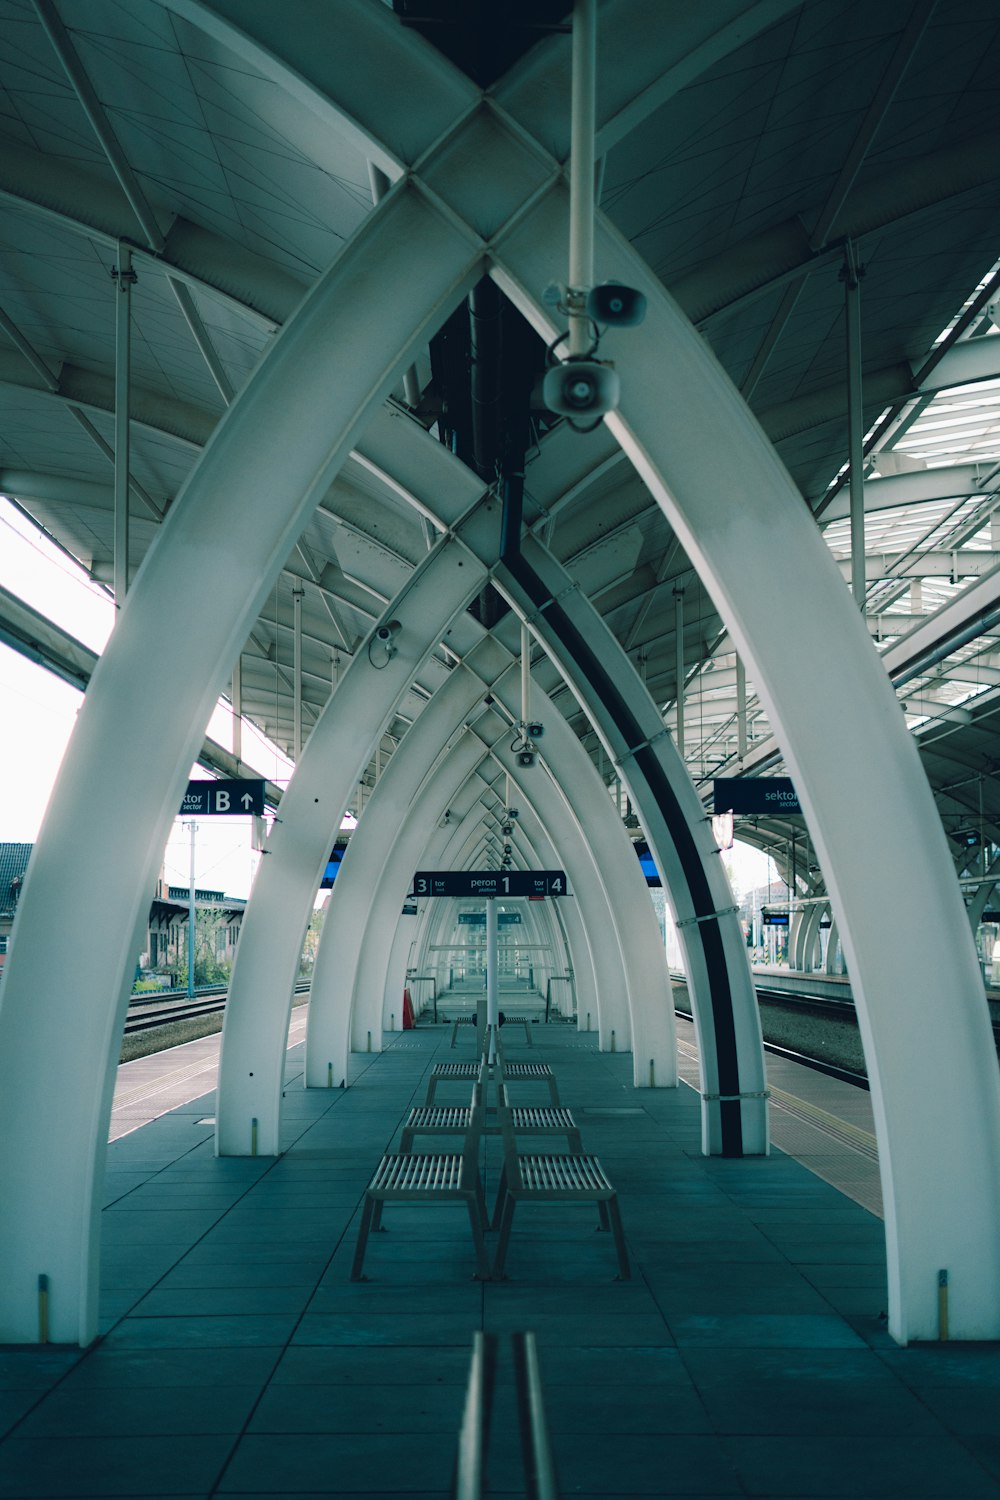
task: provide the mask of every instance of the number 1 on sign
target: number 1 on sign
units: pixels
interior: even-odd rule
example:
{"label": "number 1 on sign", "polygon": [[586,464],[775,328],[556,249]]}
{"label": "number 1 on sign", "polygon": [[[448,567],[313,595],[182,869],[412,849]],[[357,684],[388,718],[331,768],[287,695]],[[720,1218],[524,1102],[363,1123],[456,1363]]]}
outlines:
{"label": "number 1 on sign", "polygon": [[509,877],[505,875],[502,878],[504,893],[509,893],[510,886]]}

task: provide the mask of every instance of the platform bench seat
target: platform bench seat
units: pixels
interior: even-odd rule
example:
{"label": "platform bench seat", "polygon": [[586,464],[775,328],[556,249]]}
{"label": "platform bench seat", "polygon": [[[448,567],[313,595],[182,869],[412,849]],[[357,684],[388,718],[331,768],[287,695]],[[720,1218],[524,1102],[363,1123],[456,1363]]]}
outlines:
{"label": "platform bench seat", "polygon": [[441,1105],[422,1105],[410,1109],[402,1127],[401,1135],[400,1154],[412,1152],[414,1135],[466,1135],[472,1124],[472,1108],[484,1103],[484,1090],[489,1067],[484,1058],[478,1065],[471,1103],[467,1106]]}
{"label": "platform bench seat", "polygon": [[366,1190],[359,1231],[351,1272],[351,1281],[363,1280],[363,1267],[369,1234],[380,1229],[383,1208],[386,1203],[466,1204],[475,1251],[479,1279],[489,1279],[490,1269],[485,1240],[487,1217],[482,1182],[479,1171],[479,1151],[483,1122],[483,1107],[474,1093],[469,1110],[469,1125],[461,1153],[392,1153],[382,1158]]}
{"label": "platform bench seat", "polygon": [[504,1022],[505,1026],[516,1025],[523,1025],[525,1036],[525,1041],[528,1046],[533,1046],[533,1040],[531,1032],[531,1024],[528,1017],[523,1015],[505,1015]]}
{"label": "platform bench seat", "polygon": [[517,1149],[512,1114],[505,1087],[501,1085],[499,1091],[499,1112],[504,1146],[504,1165],[491,1223],[492,1228],[499,1228],[499,1237],[493,1267],[493,1278],[502,1278],[515,1210],[520,1202],[592,1202],[596,1204],[601,1229],[610,1229],[613,1236],[621,1281],[632,1279],[617,1195],[598,1158],[587,1154],[554,1155],[522,1154]]}
{"label": "platform bench seat", "polygon": [[433,1104],[437,1088],[440,1083],[453,1082],[474,1083],[478,1081],[481,1066],[479,1061],[471,1062],[451,1062],[435,1064],[431,1071],[425,1105],[429,1106]]}
{"label": "platform bench seat", "polygon": [[450,1046],[454,1048],[456,1043],[459,1026],[476,1026],[477,1017],[470,1015],[460,1015],[455,1018],[452,1024]]}
{"label": "platform bench seat", "polygon": [[561,1107],[556,1080],[552,1069],[549,1064],[530,1062],[510,1062],[501,1057],[499,1063],[501,1081],[507,1083],[545,1082],[548,1087],[552,1106],[557,1108]]}

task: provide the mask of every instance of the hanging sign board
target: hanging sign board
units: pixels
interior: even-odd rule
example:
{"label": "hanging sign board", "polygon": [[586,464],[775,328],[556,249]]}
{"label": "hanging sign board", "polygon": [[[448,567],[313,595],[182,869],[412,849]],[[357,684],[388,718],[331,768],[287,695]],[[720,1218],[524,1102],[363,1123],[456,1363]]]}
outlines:
{"label": "hanging sign board", "polygon": [[800,814],[802,810],[790,778],[783,777],[765,778],[739,777],[715,779],[713,785],[714,798],[713,807],[715,815],[731,812],[737,815],[760,814]]}
{"label": "hanging sign board", "polygon": [[264,779],[239,779],[235,780],[206,780],[190,781],[180,809],[180,816],[251,815],[261,817],[264,811]]}
{"label": "hanging sign board", "polygon": [[560,896],[566,893],[566,875],[560,870],[526,871],[515,870],[505,871],[419,871],[414,875],[412,894],[418,897],[484,898],[513,896],[522,897]]}
{"label": "hanging sign board", "polygon": [[[477,926],[486,926],[486,912],[474,913],[460,913],[458,918],[459,925]],[[522,918],[519,912],[506,913],[502,912],[497,914],[498,928],[521,925]]]}
{"label": "hanging sign board", "polygon": [[761,912],[762,922],[765,925],[777,927],[788,927],[790,924],[790,916],[788,912],[775,910],[764,907]]}

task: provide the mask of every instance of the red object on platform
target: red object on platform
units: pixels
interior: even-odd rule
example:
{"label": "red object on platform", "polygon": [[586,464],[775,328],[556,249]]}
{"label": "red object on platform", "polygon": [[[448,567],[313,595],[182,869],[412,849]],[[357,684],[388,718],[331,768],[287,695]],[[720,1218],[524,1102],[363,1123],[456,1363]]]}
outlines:
{"label": "red object on platform", "polygon": [[403,1003],[403,1030],[413,1029],[415,1025],[415,1021],[411,996],[410,992],[408,988],[404,988]]}

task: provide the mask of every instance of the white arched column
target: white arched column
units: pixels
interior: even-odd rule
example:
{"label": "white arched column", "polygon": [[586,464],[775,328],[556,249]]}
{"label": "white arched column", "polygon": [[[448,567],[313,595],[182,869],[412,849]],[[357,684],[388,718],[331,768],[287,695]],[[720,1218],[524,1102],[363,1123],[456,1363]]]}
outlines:
{"label": "white arched column", "polygon": [[[172,508],[139,573],[92,679],[31,861],[6,969],[0,1035],[0,1341],[33,1343],[38,1337],[38,1277],[50,1279],[50,1338],[87,1345],[96,1335],[100,1192],[117,1056],[140,937],[166,839],[215,702],[276,574],[372,409],[382,401],[414,350],[477,278],[481,251],[478,242],[418,191],[402,186],[386,197],[289,321],[222,422]],[[158,694],[143,693],[153,655],[158,661]],[[94,923],[90,892],[101,891],[101,922]],[[350,349],[350,380],[332,378]],[[60,942],[51,942],[51,911],[60,911]],[[94,819],[95,802],[112,811]]]}
{"label": "white arched column", "polygon": [[[374,790],[348,846],[331,895],[313,971],[306,1046],[306,1087],[323,1087],[332,1068],[338,1083],[347,1077],[347,1057],[351,1047],[351,1015],[364,948],[371,943],[383,956],[391,945],[403,899],[390,909],[391,925],[373,928],[372,919],[382,887],[393,882],[388,862],[402,822],[408,818],[424,783],[445,750],[449,739],[485,697],[484,679],[507,665],[507,652],[487,638],[474,648],[468,660],[479,659],[482,668],[460,663],[448,676],[401,741]],[[381,1021],[374,1029],[368,1021],[364,1029],[372,1031],[374,1050],[380,1050]],[[326,775],[325,752],[318,763],[318,775]],[[466,776],[448,782],[459,788]],[[413,870],[404,870],[408,882]],[[381,1001],[384,979],[378,991]],[[401,1017],[401,1002],[395,1012]]]}
{"label": "white arched column", "polygon": [[[357,652],[313,729],[282,800],[281,816],[269,836],[267,857],[260,862],[243,922],[231,979],[221,1050],[216,1116],[216,1150],[219,1155],[248,1155],[252,1150],[254,1120],[258,1155],[275,1155],[280,1149],[280,1109],[288,1019],[302,944],[323,869],[354,788],[394,707],[424,660],[479,584],[480,572],[463,547],[448,536],[427,557],[389,607],[386,617],[400,621],[393,655],[381,660],[366,650]],[[345,877],[342,869],[334,889],[335,895]]]}
{"label": "white arched column", "polygon": [[[677,1045],[675,1015],[666,957],[647,887],[632,846],[593,763],[552,700],[536,687],[533,691],[535,710],[544,723],[545,734],[541,744],[542,756],[588,847],[600,855],[596,861],[618,929],[630,1017],[634,1086],[647,1087],[652,1075],[660,1086],[677,1086]],[[520,712],[520,679],[514,672],[493,683],[492,692],[516,720]]]}
{"label": "white arched column", "polygon": [[[494,576],[497,584],[532,627],[596,729],[628,790],[655,854],[681,942],[698,1042],[703,1150],[708,1154],[766,1154],[768,1147],[766,1072],[756,997],[737,909],[702,805],[684,763],[635,668],[598,613],[551,554],[536,541],[528,537],[515,555],[504,557]],[[648,1053],[660,1074],[659,1050]],[[656,932],[656,944],[666,973],[665,955]],[[634,1073],[638,1079],[642,1070],[637,1056]],[[641,882],[635,858],[633,877]]]}
{"label": "white arched column", "polygon": [[[608,336],[605,353],[616,360],[623,391],[621,411],[606,419],[664,511],[708,589],[751,674],[785,754],[838,915],[865,1047],[877,1130],[886,1222],[890,1332],[900,1343],[937,1336],[939,1270],[949,1271],[951,1335],[966,1340],[1000,1335],[1000,1084],[975,952],[943,832],[918,754],[872,641],[801,498],[756,422],[701,338],[629,246],[601,221],[596,234],[596,279],[613,275],[642,288],[650,307],[643,329]],[[539,327],[551,328],[536,299],[566,236],[566,202],[552,193],[517,224],[495,250],[507,273],[502,282]],[[921,913],[922,942],[914,945],[905,924],[885,924],[881,900],[887,890],[903,910]],[[800,663],[824,660],[824,694],[818,699]],[[940,1025],[942,995],[949,997],[949,1025]],[[781,558],[772,547],[781,534]]]}

